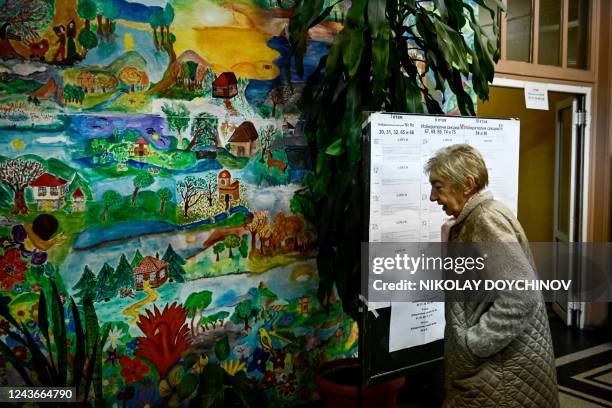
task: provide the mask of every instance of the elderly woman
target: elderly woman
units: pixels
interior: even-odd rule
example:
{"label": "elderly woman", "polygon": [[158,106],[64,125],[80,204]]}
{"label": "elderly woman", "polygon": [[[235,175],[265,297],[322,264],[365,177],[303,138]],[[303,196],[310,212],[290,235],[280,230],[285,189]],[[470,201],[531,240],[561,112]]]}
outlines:
{"label": "elderly woman", "polygon": [[[445,353],[445,383],[446,393],[444,407],[524,407],[543,408],[559,406],[553,350],[545,305],[539,292],[501,292],[483,301],[446,301]],[[442,228],[443,239],[453,242],[504,243],[517,249],[503,256],[508,259],[486,259],[487,274],[492,273],[499,279],[520,279],[536,273],[524,231],[512,212],[501,203],[494,200],[492,194],[484,190],[488,183],[488,174],[482,155],[470,145],[455,145],[440,150],[425,166],[432,186],[430,200],[438,203],[451,218]]]}

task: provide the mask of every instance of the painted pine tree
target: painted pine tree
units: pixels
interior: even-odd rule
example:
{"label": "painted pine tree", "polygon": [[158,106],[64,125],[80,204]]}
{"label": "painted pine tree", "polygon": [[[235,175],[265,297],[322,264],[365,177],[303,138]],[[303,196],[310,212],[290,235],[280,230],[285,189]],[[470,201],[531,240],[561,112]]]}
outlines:
{"label": "painted pine tree", "polygon": [[91,270],[87,264],[84,269],[83,273],[80,279],[72,289],[78,292],[74,296],[82,299],[92,299],[95,297],[97,284],[95,275]]}
{"label": "painted pine tree", "polygon": [[133,258],[131,264],[132,269],[134,269],[139,266],[139,265],[143,259],[143,257],[139,250],[140,249],[137,249]]}
{"label": "painted pine tree", "polygon": [[115,285],[115,290],[118,291],[122,288],[134,288],[133,270],[125,255],[122,254],[118,265],[115,271],[113,281]]}
{"label": "painted pine tree", "polygon": [[185,264],[185,260],[176,253],[173,248],[171,244],[169,244],[165,253],[161,260],[165,261],[168,265],[169,275],[170,279],[179,282],[184,282],[185,280],[184,276],[185,272],[183,265]]}
{"label": "painted pine tree", "polygon": [[95,300],[97,302],[104,300],[107,301],[116,296],[117,292],[113,281],[112,281],[114,270],[108,263],[104,263],[104,264],[97,276],[97,280]]}

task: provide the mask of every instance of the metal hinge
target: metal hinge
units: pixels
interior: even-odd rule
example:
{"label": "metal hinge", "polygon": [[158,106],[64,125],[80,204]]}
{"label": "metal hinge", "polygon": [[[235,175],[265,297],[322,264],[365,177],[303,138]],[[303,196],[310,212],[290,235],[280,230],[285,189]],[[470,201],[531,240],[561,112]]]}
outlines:
{"label": "metal hinge", "polygon": [[587,122],[587,112],[585,111],[578,111],[574,112],[574,123],[579,126],[585,126]]}

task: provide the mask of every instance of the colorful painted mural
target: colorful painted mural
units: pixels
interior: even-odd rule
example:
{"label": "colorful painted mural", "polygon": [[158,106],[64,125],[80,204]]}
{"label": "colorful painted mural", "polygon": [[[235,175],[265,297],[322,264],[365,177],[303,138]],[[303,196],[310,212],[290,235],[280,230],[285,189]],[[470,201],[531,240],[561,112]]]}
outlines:
{"label": "colorful painted mural", "polygon": [[[285,407],[314,397],[314,369],[320,361],[355,354],[357,329],[343,314],[339,302],[332,298],[324,311],[317,299],[316,240],[313,227],[305,222],[299,188],[309,164],[297,101],[306,78],[287,80],[286,63],[289,51],[285,33],[294,2],[283,0],[4,0],[0,13],[0,336],[0,384],[76,385],[79,400],[87,397],[98,406],[186,406],[190,401],[255,398],[256,402]],[[304,70],[311,73],[342,23],[348,2],[334,7],[329,19],[311,30]]]}

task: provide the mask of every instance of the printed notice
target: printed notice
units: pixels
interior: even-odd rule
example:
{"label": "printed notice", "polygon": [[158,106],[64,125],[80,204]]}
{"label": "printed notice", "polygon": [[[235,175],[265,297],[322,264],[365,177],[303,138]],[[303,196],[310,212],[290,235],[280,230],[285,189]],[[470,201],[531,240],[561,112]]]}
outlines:
{"label": "printed notice", "polygon": [[389,345],[389,352],[392,352],[404,349],[429,343],[443,338],[445,325],[444,307],[444,303],[438,302],[416,302],[412,303],[404,302],[402,303],[393,303],[391,310]]}
{"label": "printed notice", "polygon": [[[518,198],[518,167],[520,122],[516,120],[490,119],[471,117],[415,115],[384,113],[375,113],[370,116],[370,209],[369,242],[439,242],[441,238],[440,227],[448,217],[436,203],[429,200],[431,187],[428,178],[423,169],[428,160],[440,149],[446,146],[462,143],[470,144],[481,152],[488,168],[490,182],[488,188],[498,200],[504,203],[516,214]],[[391,352],[443,339],[444,325],[444,303],[427,303],[423,304],[378,302],[368,304],[371,309],[391,306],[390,339],[389,344]]]}
{"label": "printed notice", "polygon": [[535,84],[526,84],[524,89],[525,95],[525,104],[527,109],[549,110],[548,95],[548,90],[546,84]]}

